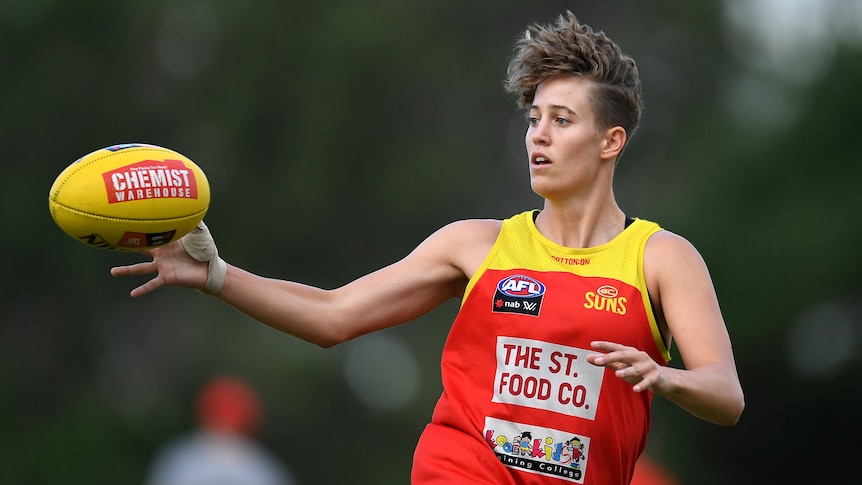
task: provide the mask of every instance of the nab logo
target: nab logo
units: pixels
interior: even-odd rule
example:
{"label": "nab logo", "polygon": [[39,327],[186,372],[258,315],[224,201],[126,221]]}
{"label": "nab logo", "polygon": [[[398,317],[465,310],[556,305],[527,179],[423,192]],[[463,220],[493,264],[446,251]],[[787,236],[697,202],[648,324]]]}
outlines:
{"label": "nab logo", "polygon": [[492,305],[492,312],[501,313],[515,313],[535,316],[539,315],[542,299],[546,290],[545,285],[533,278],[523,275],[512,275],[498,282]]}

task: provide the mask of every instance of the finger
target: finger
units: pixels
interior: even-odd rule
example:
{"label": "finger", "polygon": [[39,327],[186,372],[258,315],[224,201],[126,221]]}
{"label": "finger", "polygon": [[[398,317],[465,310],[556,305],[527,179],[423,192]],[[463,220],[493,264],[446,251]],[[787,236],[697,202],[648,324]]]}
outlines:
{"label": "finger", "polygon": [[650,388],[655,381],[656,381],[656,377],[644,376],[639,382],[633,385],[633,390],[636,392],[642,392]]}
{"label": "finger", "polygon": [[588,354],[586,357],[587,362],[594,365],[599,366],[604,366],[606,363],[605,354]]}
{"label": "finger", "polygon": [[623,379],[637,376],[638,372],[637,368],[632,365],[625,363],[621,362],[617,362],[614,367],[616,376]]}
{"label": "finger", "polygon": [[611,352],[625,349],[626,346],[613,342],[605,341],[592,341],[591,344],[591,348],[608,352]]}
{"label": "finger", "polygon": [[164,285],[164,281],[159,275],[138,287],[133,289],[130,293],[131,298],[136,298],[147,294],[151,292]]}
{"label": "finger", "polygon": [[630,365],[623,360],[624,356],[620,354],[611,353],[609,354],[589,354],[586,358],[589,363],[599,366],[603,366],[613,370],[618,370]]}
{"label": "finger", "polygon": [[154,262],[144,262],[130,265],[114,267],[110,270],[111,276],[124,276],[150,274],[155,273],[157,269]]}

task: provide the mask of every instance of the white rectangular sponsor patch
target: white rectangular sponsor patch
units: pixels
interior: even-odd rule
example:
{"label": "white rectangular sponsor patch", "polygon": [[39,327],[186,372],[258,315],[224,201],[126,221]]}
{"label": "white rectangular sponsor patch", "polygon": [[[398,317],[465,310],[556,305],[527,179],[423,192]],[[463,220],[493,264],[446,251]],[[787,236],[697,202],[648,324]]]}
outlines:
{"label": "white rectangular sponsor patch", "polygon": [[499,336],[496,345],[497,366],[492,401],[547,410],[588,419],[594,420],[605,368],[589,364],[584,357],[593,351],[535,340]]}
{"label": "white rectangular sponsor patch", "polygon": [[590,438],[580,435],[576,435],[559,430],[506,421],[490,417],[485,417],[484,437],[501,463],[508,467],[530,473],[554,477],[576,483],[583,483],[588,461]]}

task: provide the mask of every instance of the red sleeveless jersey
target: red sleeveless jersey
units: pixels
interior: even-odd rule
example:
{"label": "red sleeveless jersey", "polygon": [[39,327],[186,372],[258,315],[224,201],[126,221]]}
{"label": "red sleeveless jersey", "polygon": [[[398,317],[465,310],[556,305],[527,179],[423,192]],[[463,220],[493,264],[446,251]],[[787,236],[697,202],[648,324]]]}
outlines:
{"label": "red sleeveless jersey", "polygon": [[647,239],[661,228],[654,223],[637,219],[606,245],[578,250],[557,245],[541,234],[534,225],[534,211],[527,211],[504,221],[499,237],[483,264],[469,282],[462,303],[443,350],[441,364],[444,391],[415,451],[412,484],[549,484],[628,485],[637,459],[644,447],[650,422],[651,392],[634,393],[631,385],[616,377],[612,371],[586,363],[592,340],[606,340],[644,350],[659,364],[666,365],[669,357],[652,312],[643,272],[643,254]]}

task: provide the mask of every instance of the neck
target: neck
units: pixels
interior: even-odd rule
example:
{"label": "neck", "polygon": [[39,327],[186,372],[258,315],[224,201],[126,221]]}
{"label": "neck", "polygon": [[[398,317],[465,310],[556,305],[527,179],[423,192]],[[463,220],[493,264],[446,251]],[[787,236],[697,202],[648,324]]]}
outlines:
{"label": "neck", "polygon": [[585,248],[598,246],[607,243],[619,234],[625,228],[625,214],[613,200],[596,208],[588,208],[582,205],[562,205],[546,200],[542,211],[536,219],[536,226],[543,235],[556,243],[566,247],[577,248]]}

